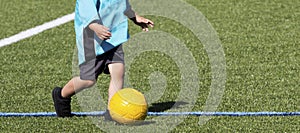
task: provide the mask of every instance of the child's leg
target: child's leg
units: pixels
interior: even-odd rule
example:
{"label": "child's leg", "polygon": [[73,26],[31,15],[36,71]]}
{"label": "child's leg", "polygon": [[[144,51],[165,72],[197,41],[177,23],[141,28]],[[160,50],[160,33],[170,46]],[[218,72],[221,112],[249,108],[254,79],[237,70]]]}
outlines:
{"label": "child's leg", "polygon": [[52,96],[54,103],[55,110],[58,117],[70,117],[72,116],[71,111],[71,96],[72,96],[76,93],[86,88],[90,87],[95,84],[95,81],[91,80],[82,80],[78,77],[73,77],[64,87],[64,88],[57,87],[53,89],[52,94]]}
{"label": "child's leg", "polygon": [[72,96],[76,93],[81,91],[82,90],[86,88],[92,87],[95,83],[97,81],[91,80],[81,80],[80,77],[75,77],[71,79],[63,88],[61,92],[61,96],[65,98],[71,97]]}
{"label": "child's leg", "polygon": [[124,78],[124,74],[125,68],[123,63],[111,63],[113,64],[109,64],[108,66],[111,78],[109,88],[109,95],[108,102],[109,102],[111,98],[117,91],[122,89],[123,87]]}

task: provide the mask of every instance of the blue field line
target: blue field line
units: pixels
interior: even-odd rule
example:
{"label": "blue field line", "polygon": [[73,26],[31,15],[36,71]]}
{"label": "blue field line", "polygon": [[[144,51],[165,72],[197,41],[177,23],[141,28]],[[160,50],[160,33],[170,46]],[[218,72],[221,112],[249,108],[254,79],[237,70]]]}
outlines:
{"label": "blue field line", "polygon": [[[148,112],[148,116],[300,116],[300,112]],[[55,117],[57,113],[53,112],[42,112],[30,113],[26,113],[4,112],[0,112],[0,117]],[[73,112],[71,113],[75,115],[73,116],[103,116],[105,112],[103,111],[98,111],[94,112]]]}
{"label": "blue field line", "polygon": [[300,112],[148,112],[148,115],[151,116],[185,116],[183,115],[192,116],[300,116]]}

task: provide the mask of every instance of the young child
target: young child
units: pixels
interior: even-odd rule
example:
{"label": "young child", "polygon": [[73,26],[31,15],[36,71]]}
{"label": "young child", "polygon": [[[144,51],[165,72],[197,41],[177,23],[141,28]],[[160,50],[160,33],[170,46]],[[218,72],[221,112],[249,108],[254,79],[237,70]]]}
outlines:
{"label": "young child", "polygon": [[75,17],[75,22],[76,41],[78,52],[79,67],[81,76],[72,78],[63,88],[57,87],[52,91],[52,96],[57,116],[60,117],[68,117],[72,116],[71,111],[71,97],[76,93],[86,88],[93,86],[96,82],[100,73],[110,74],[110,83],[108,91],[109,99],[108,97],[108,102],[115,93],[123,87],[124,65],[124,55],[122,47],[122,44],[127,41],[129,37],[128,30],[128,18],[143,29],[143,31],[148,31],[148,26],[153,27],[154,23],[150,20],[142,17],[138,15],[132,10],[128,0],[76,0]]}

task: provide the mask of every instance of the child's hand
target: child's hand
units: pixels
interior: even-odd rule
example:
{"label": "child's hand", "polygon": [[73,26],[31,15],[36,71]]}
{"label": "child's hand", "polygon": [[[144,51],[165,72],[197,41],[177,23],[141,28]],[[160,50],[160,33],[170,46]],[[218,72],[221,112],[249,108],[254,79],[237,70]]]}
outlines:
{"label": "child's hand", "polygon": [[97,23],[93,23],[89,25],[89,28],[94,31],[97,36],[102,40],[105,40],[110,39],[111,35],[111,31],[110,33],[109,28],[106,27]]}
{"label": "child's hand", "polygon": [[141,27],[143,31],[149,31],[148,26],[153,27],[154,27],[154,23],[150,20],[145,18],[138,15],[136,15],[136,17],[130,19],[135,23],[135,24]]}

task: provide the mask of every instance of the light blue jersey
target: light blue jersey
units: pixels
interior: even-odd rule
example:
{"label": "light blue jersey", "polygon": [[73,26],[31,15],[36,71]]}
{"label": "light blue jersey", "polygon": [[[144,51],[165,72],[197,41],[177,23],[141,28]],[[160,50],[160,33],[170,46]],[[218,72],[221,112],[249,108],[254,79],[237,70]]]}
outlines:
{"label": "light blue jersey", "polygon": [[[128,0],[76,0],[75,17],[75,22],[76,41],[78,52],[79,64],[81,64],[92,59],[96,58],[96,56],[100,55],[117,46],[125,42],[129,39],[128,26],[128,21],[127,17],[134,17],[134,13],[131,9],[130,4],[129,6]],[[104,41],[97,37],[92,30],[88,28],[88,25],[93,22],[96,22],[105,26],[109,28],[112,35],[109,40]],[[96,6],[99,4],[99,7]]]}

